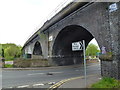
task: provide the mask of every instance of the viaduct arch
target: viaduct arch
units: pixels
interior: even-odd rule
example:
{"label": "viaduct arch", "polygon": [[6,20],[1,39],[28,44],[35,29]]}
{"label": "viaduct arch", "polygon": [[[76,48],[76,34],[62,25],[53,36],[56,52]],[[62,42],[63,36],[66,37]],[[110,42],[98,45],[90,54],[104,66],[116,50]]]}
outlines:
{"label": "viaduct arch", "polygon": [[[93,2],[83,3],[73,2],[67,6],[54,16],[54,17],[47,21],[45,23],[38,31],[31,36],[25,44],[22,50],[27,52],[25,53],[29,53],[28,49],[30,46],[31,52],[34,50],[34,45],[36,41],[40,41],[41,42],[41,46],[43,58],[48,59],[50,63],[58,65],[66,65],[78,63],[79,59],[83,56],[81,55],[81,57],[78,57],[78,53],[82,53],[82,52],[77,52],[73,53],[70,48],[71,43],[85,39],[86,43],[86,46],[92,38],[96,39],[101,49],[103,45],[106,49],[106,53],[110,53],[110,58],[102,58],[101,61],[101,71],[103,76],[107,76],[114,77],[118,79],[120,79],[120,31],[120,6],[120,2],[100,2]],[[117,10],[113,11],[110,10],[110,5],[113,5],[111,4],[116,4],[117,6]],[[71,6],[73,5],[74,7]]]}
{"label": "viaduct arch", "polygon": [[82,63],[83,61],[83,52],[81,51],[77,51],[73,52],[72,49],[72,43],[75,42],[82,41],[80,40],[85,40],[86,44],[86,48],[88,44],[93,38],[93,35],[88,31],[84,28],[80,26],[76,25],[71,25],[69,26],[68,26],[62,29],[57,36],[54,42],[52,50],[52,56],[53,56],[52,58],[53,62],[54,62],[59,65],[66,65],[75,64]]}
{"label": "viaduct arch", "polygon": [[37,41],[34,46],[33,53],[33,55],[42,55],[42,50],[41,45],[39,41]]}

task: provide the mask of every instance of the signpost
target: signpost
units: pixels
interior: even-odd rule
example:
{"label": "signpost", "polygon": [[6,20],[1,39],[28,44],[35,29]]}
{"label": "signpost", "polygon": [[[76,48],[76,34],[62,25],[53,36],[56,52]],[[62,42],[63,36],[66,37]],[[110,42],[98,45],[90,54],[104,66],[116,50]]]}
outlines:
{"label": "signpost", "polygon": [[72,51],[76,51],[83,50],[84,60],[84,69],[85,81],[85,87],[87,85],[86,82],[87,84],[86,79],[86,61],[85,57],[86,59],[85,54],[85,41],[83,40],[84,41],[74,42],[72,44]]}

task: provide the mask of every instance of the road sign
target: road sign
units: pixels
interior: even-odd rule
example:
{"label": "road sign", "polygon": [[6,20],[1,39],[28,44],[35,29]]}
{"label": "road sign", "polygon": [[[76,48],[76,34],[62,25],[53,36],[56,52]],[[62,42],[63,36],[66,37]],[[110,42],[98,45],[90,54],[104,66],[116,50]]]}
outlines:
{"label": "road sign", "polygon": [[77,42],[72,43],[72,51],[84,50],[83,49],[83,45],[81,41]]}
{"label": "road sign", "polygon": [[76,51],[83,50],[84,60],[84,69],[85,81],[85,86],[87,86],[86,77],[86,61],[85,57],[86,59],[85,54],[85,40],[81,41],[72,43],[72,51]]}

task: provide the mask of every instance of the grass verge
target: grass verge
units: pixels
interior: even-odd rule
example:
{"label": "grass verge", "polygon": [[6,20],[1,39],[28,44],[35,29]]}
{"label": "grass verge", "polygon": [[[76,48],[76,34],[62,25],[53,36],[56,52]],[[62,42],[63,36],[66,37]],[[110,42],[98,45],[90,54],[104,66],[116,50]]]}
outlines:
{"label": "grass verge", "polygon": [[14,66],[10,64],[5,64],[5,68],[12,68]]}
{"label": "grass verge", "polygon": [[120,88],[120,82],[117,80],[113,78],[105,77],[98,82],[92,85],[91,88]]}
{"label": "grass verge", "polygon": [[14,61],[9,59],[7,60],[4,61]]}

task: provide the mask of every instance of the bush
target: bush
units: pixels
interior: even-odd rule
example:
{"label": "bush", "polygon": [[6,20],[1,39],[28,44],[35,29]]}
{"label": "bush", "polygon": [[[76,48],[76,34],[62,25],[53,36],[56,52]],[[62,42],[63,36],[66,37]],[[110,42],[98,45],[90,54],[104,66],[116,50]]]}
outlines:
{"label": "bush", "polygon": [[10,64],[5,64],[5,68],[12,68],[14,66]]}
{"label": "bush", "polygon": [[5,61],[14,61],[10,59],[8,59],[6,60],[5,58]]}
{"label": "bush", "polygon": [[120,88],[120,82],[114,79],[115,78],[104,77],[103,79],[96,83],[91,86],[93,88]]}

